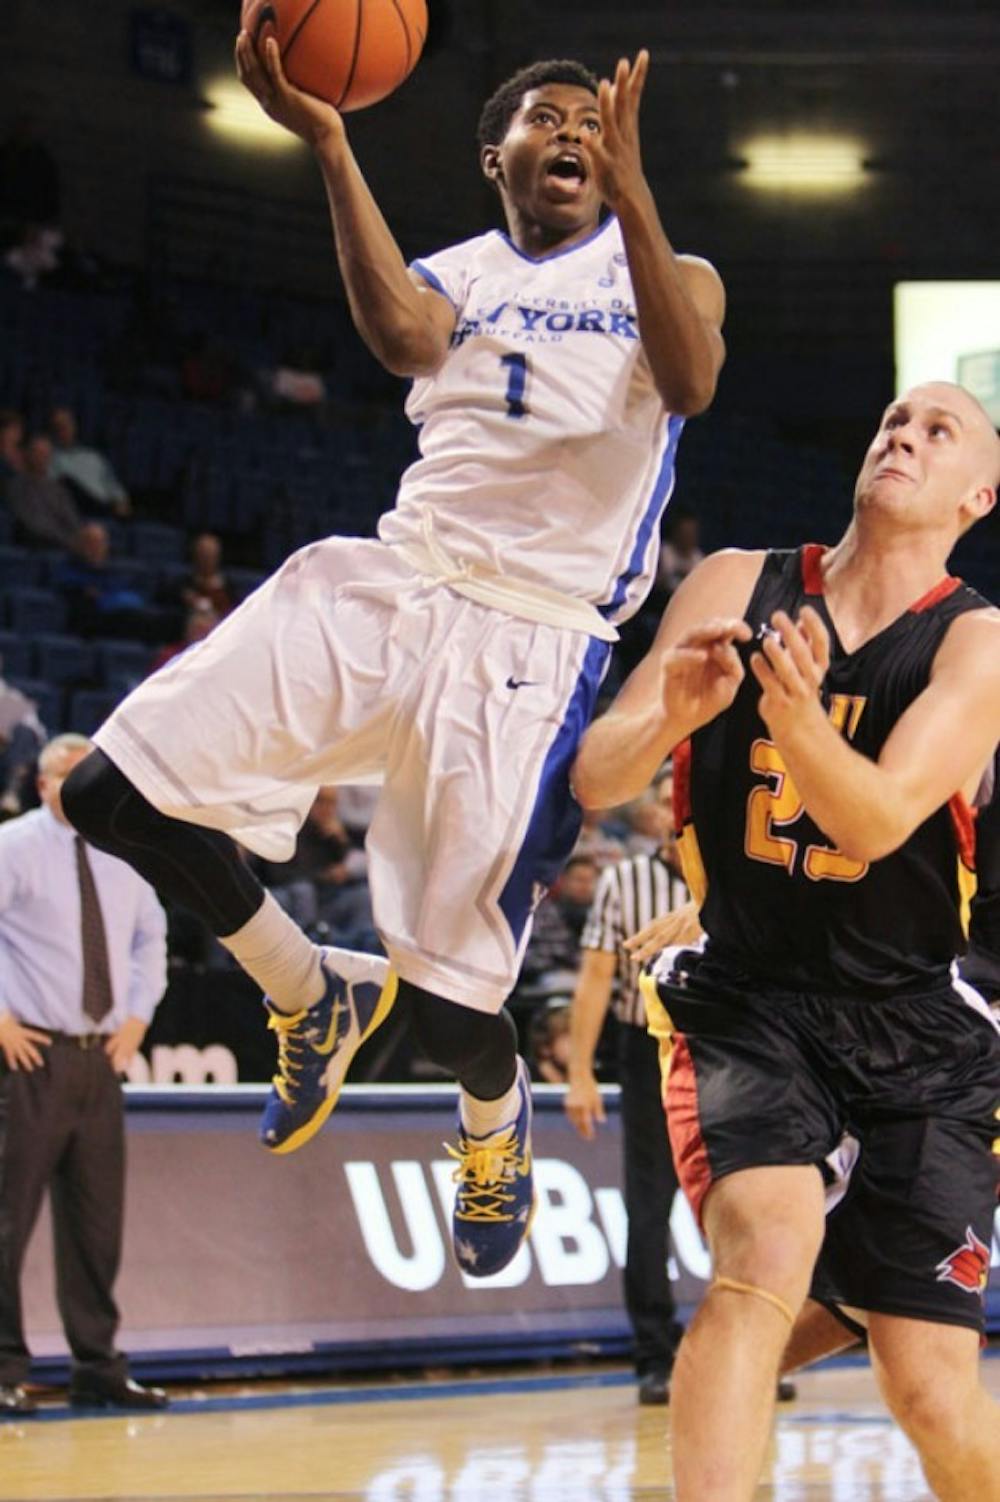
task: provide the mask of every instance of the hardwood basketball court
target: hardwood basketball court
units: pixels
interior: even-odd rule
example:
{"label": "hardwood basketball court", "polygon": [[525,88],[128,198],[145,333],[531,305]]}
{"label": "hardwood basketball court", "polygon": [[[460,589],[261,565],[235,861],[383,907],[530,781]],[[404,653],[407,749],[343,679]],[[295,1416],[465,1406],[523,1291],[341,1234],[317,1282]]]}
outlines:
{"label": "hardwood basketball court", "polygon": [[[35,1420],[0,1423],[0,1496],[7,1502],[62,1502],[67,1499],[105,1499],[109,1502],[210,1502],[291,1502],[295,1499],[361,1498],[369,1502],[614,1502],[671,1496],[665,1409],[639,1408],[630,1374],[624,1370],[560,1369],[543,1374],[329,1386],[277,1384],[176,1389],[170,1410],[153,1416],[74,1416],[64,1405],[44,1405]],[[799,1401],[780,1406],[762,1496],[794,1502],[921,1502],[929,1496],[913,1451],[882,1407],[867,1363],[858,1356],[799,1377]],[[1000,1351],[985,1360],[986,1384],[1000,1397]]]}

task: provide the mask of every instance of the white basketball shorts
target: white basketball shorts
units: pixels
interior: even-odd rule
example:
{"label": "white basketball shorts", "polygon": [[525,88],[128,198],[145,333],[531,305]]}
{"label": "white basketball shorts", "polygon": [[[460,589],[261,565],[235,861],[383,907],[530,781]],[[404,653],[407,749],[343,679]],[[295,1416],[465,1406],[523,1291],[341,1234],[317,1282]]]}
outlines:
{"label": "white basketball shorts", "polygon": [[318,785],[372,781],[384,784],[367,839],[375,921],[400,977],[454,1001],[485,1011],[498,1011],[516,979],[536,900],[554,878],[575,842],[581,815],[567,781],[579,739],[591,716],[611,647],[578,631],[526,621],[480,605],[417,573],[390,548],[376,541],[332,538],[302,549],[216,629],[135,689],[93,739],[151,803],[166,815],[223,831],[268,860],[288,860]]}

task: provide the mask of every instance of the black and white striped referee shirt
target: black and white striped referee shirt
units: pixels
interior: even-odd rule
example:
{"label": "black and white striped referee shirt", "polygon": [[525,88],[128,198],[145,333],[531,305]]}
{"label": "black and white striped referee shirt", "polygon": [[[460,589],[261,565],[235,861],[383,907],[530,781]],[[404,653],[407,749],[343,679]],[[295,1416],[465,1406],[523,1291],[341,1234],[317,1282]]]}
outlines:
{"label": "black and white striped referee shirt", "polygon": [[599,878],[595,896],[581,936],[581,948],[616,953],[618,961],[612,1008],[618,1021],[646,1027],[644,1004],[638,989],[639,966],[622,947],[625,941],[654,918],[675,910],[689,900],[689,892],[681,876],[658,854],[630,857],[605,868]]}

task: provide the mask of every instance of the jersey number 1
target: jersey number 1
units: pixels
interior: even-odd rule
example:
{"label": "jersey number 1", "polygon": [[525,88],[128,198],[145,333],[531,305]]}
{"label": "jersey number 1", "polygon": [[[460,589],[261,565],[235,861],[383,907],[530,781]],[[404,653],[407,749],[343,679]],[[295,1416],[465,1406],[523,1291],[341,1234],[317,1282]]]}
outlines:
{"label": "jersey number 1", "polygon": [[528,415],[528,409],[524,402],[528,373],[528,360],[526,355],[519,353],[513,353],[501,357],[500,364],[508,369],[508,382],[505,397],[507,404],[507,417],[518,420]]}

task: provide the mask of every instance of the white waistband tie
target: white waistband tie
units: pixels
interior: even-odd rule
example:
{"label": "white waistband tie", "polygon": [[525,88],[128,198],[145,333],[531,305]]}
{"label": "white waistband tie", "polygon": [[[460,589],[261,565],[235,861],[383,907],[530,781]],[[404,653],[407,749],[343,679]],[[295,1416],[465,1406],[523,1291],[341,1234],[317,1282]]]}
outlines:
{"label": "white waistband tie", "polygon": [[389,544],[397,553],[419,573],[478,603],[516,617],[577,631],[608,642],[619,640],[617,629],[587,601],[489,569],[479,564],[452,557],[434,534],[432,520],[426,513],[422,521],[422,540]]}

